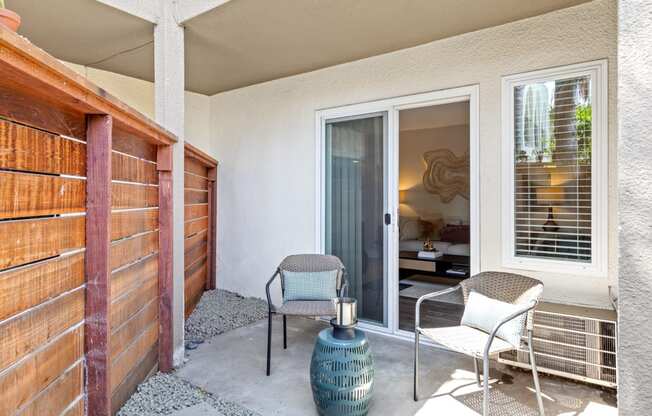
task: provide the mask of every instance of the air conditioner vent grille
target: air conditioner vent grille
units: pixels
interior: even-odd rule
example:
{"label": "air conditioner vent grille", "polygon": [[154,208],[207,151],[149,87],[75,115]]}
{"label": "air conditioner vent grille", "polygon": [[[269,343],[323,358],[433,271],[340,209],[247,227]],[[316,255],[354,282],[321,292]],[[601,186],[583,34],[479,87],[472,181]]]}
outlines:
{"label": "air conditioner vent grille", "polygon": [[[534,340],[533,344],[537,361],[537,367],[542,371],[565,377],[610,387],[616,387],[616,322],[589,316],[573,315],[548,311],[536,310],[534,314]],[[527,351],[519,350],[500,354],[499,360],[504,363],[529,368],[529,356]]]}

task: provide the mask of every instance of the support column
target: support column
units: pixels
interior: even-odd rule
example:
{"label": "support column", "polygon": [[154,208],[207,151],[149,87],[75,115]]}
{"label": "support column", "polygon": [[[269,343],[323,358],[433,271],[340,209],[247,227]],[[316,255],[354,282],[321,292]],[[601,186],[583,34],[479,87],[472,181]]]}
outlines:
{"label": "support column", "polygon": [[619,0],[618,42],[618,72],[619,144],[618,167],[619,215],[619,292],[618,399],[619,414],[624,416],[649,414],[652,407],[652,389],[648,386],[652,367],[652,311],[650,301],[652,297],[652,163],[652,141],[649,136],[652,123],[652,13],[652,3],[648,0]]}
{"label": "support column", "polygon": [[172,279],[173,293],[171,314],[173,323],[172,334],[175,366],[181,365],[184,354],[184,247],[183,243],[184,227],[184,183],[183,179],[184,161],[184,94],[185,88],[184,61],[184,29],[176,23],[173,12],[174,2],[161,1],[159,19],[154,31],[155,47],[155,117],[157,122],[164,126],[178,137],[178,142],[172,147],[172,152],[173,240],[173,275]]}
{"label": "support column", "polygon": [[86,279],[85,344],[87,375],[87,398],[88,414],[95,416],[111,416],[110,355],[109,347],[110,327],[110,237],[112,161],[111,157],[112,141],[112,117],[105,115],[92,115],[87,117],[87,163],[86,244],[85,259]]}
{"label": "support column", "polygon": [[217,236],[216,232],[217,226],[216,222],[217,218],[216,196],[217,192],[216,180],[217,178],[217,167],[209,169],[208,174],[208,202],[208,213],[209,217],[208,222],[208,270],[206,282],[206,290],[211,290],[216,288],[216,270]]}
{"label": "support column", "polygon": [[174,323],[173,312],[174,287],[173,252],[173,230],[174,224],[172,191],[173,193],[172,146],[159,146],[157,154],[157,167],[159,178],[159,254],[158,258],[159,288],[159,370],[163,372],[173,371],[174,365],[174,348],[173,327]]}

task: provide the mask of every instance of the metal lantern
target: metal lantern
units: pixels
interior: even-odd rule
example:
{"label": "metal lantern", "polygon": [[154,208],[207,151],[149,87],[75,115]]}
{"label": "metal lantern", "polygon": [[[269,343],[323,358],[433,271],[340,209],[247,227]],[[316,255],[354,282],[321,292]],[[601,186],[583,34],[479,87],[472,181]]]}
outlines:
{"label": "metal lantern", "polygon": [[339,315],[331,321],[332,328],[323,329],[318,335],[312,357],[310,371],[313,397],[320,416],[364,416],[368,413],[373,391],[374,377],[374,370],[373,359],[365,333],[354,328],[357,322],[355,309],[356,304],[354,299],[346,298],[339,298],[334,301]]}

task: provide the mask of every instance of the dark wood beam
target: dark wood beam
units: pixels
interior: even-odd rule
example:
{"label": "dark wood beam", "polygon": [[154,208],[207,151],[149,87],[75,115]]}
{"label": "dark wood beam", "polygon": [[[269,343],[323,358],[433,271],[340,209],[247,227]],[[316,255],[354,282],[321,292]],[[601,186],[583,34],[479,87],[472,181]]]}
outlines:
{"label": "dark wood beam", "polygon": [[85,319],[85,345],[87,369],[87,397],[88,414],[95,416],[111,416],[110,364],[109,338],[110,334],[110,253],[111,183],[112,169],[111,158],[113,118],[107,115],[89,115],[86,120],[87,128],[86,138],[87,142],[86,227],[86,296]]}
{"label": "dark wood beam", "polygon": [[216,261],[217,239],[216,231],[217,227],[217,218],[216,195],[217,188],[216,184],[217,168],[213,167],[208,170],[208,216],[208,243],[207,247],[208,253],[208,258],[207,265],[208,269],[206,285],[206,290],[211,290],[216,288]]}
{"label": "dark wood beam", "polygon": [[172,152],[172,146],[158,146],[158,155],[157,166],[159,177],[159,299],[159,370],[163,372],[173,371],[173,250],[173,201]]}

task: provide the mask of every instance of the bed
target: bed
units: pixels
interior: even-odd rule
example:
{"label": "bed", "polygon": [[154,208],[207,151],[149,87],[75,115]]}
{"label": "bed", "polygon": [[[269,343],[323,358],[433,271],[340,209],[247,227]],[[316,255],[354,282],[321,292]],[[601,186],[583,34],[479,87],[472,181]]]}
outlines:
{"label": "bed", "polygon": [[469,226],[464,224],[451,224],[440,221],[438,222],[428,221],[418,218],[411,218],[401,217],[399,223],[399,251],[419,251],[423,249],[424,242],[428,240],[432,242],[434,248],[444,254],[466,256],[470,256],[470,233]]}

